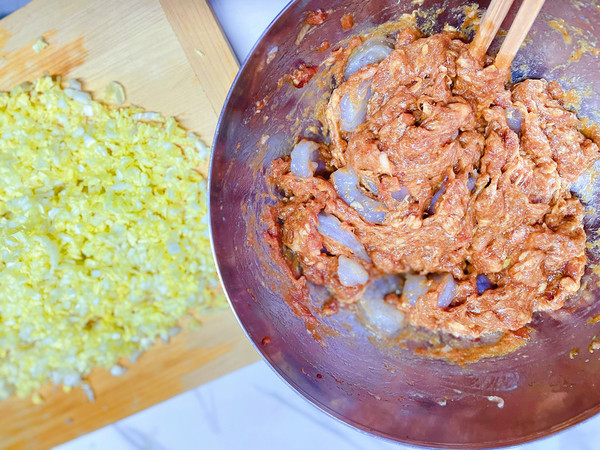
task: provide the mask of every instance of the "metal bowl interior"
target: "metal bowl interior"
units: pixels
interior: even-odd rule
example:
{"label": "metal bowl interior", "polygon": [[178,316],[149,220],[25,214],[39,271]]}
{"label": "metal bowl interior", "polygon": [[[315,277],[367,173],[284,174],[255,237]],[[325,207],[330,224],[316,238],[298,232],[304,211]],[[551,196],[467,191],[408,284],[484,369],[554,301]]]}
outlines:
{"label": "metal bowl interior", "polygon": [[[600,326],[587,321],[600,312],[598,280],[595,269],[600,253],[594,244],[588,248],[589,263],[580,292],[572,300],[572,307],[536,317],[531,341],[515,353],[461,367],[439,360],[419,357],[405,349],[379,345],[348,311],[321,320],[331,330],[320,343],[308,333],[305,324],[284,301],[291,285],[272,258],[268,246],[261,237],[266,228],[259,218],[263,208],[276,200],[264,177],[271,160],[289,153],[297,136],[309,137],[308,127],[314,123],[309,114],[328,89],[315,81],[298,90],[287,81],[277,88],[279,79],[301,63],[318,65],[331,53],[314,50],[325,40],[334,43],[415,10],[417,2],[390,0],[333,0],[329,2],[306,0],[292,2],[269,27],[242,68],[223,109],[214,145],[210,184],[210,205],[213,246],[221,277],[232,306],[249,338],[273,369],[299,393],[327,413],[359,429],[395,441],[421,446],[459,448],[483,448],[517,444],[545,436],[588,418],[600,410],[599,353],[587,350],[594,335],[600,336]],[[600,8],[577,1],[548,0],[527,42],[514,63],[513,79],[538,78],[556,79],[566,88],[584,93],[578,113],[598,121],[600,83],[598,55],[585,50],[584,41],[594,45],[600,36]],[[593,208],[598,204],[599,183],[592,174],[583,176],[574,189],[589,209],[585,224],[590,242],[595,243],[600,218]],[[439,32],[445,23],[460,27],[464,17],[463,2],[424,0],[419,10],[441,9],[436,20],[419,17],[419,21]],[[324,24],[311,28],[301,41],[295,44],[308,10],[327,9],[330,13]],[[564,19],[571,36],[571,43],[547,22],[555,18]],[[355,28],[344,32],[339,21],[344,13],[354,14]],[[313,302],[317,308],[322,299],[315,291]],[[271,343],[261,343],[266,335]]]}

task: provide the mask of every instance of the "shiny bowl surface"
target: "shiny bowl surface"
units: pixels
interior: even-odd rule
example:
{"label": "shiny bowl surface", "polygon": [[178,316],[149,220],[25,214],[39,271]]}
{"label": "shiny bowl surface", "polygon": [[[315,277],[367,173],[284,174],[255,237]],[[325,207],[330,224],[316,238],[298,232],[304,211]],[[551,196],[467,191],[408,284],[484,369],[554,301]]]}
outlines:
{"label": "shiny bowl surface", "polygon": [[[320,139],[307,131],[315,122],[310,113],[328,89],[314,80],[299,90],[286,81],[278,88],[278,81],[300,64],[319,65],[331,53],[314,50],[326,39],[332,44],[415,10],[442,9],[436,21],[419,16],[419,24],[440,32],[445,23],[460,27],[465,16],[461,1],[413,1],[384,0],[293,1],[269,27],[241,69],[222,112],[214,144],[210,184],[210,204],[213,245],[220,274],[232,306],[247,335],[270,366],[300,394],[327,413],[361,430],[398,442],[431,447],[460,448],[484,448],[518,444],[549,435],[588,418],[600,410],[600,351],[589,351],[593,336],[600,336],[600,324],[588,323],[600,310],[598,276],[595,272],[600,256],[597,246],[588,246],[588,265],[581,290],[572,300],[571,308],[536,316],[531,342],[512,354],[459,367],[441,360],[420,358],[406,349],[382,346],[375,341],[351,313],[344,311],[333,317],[319,319],[330,332],[323,334],[321,343],[308,333],[304,321],[293,313],[287,302],[291,285],[273,259],[262,234],[266,229],[260,218],[265,206],[274,204],[277,193],[267,185],[264,173],[272,160],[289,153],[298,136]],[[513,66],[513,79],[541,78],[556,79],[567,89],[574,88],[582,94],[579,114],[598,121],[600,83],[598,55],[586,50],[584,42],[594,45],[600,37],[600,10],[590,2],[548,0]],[[600,220],[595,210],[599,193],[597,177],[587,174],[574,187],[589,210],[585,223],[589,241],[594,244]],[[311,28],[301,41],[296,44],[308,10],[326,9],[330,15],[324,23]],[[355,27],[345,32],[339,22],[345,13],[354,15]],[[557,29],[548,23],[553,19],[564,19],[571,42]],[[315,292],[312,299],[316,309],[324,298]],[[519,2],[515,3],[508,19],[513,18]]]}

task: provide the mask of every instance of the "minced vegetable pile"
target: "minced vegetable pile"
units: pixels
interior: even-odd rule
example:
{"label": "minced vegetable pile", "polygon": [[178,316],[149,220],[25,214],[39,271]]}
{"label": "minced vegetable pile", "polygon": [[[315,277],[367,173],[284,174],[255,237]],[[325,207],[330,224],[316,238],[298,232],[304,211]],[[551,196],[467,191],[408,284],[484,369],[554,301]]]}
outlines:
{"label": "minced vegetable pile", "polygon": [[64,89],[58,80],[46,76],[32,84],[22,85],[0,96],[0,331],[0,400],[15,394],[25,397],[48,381],[69,387],[81,385],[93,367],[112,368],[122,356],[133,357],[151,346],[159,336],[166,339],[176,328],[177,321],[189,311],[217,305],[222,301],[209,247],[205,176],[209,150],[199,139],[179,126],[175,120],[134,108],[118,108],[97,102],[74,80]]}

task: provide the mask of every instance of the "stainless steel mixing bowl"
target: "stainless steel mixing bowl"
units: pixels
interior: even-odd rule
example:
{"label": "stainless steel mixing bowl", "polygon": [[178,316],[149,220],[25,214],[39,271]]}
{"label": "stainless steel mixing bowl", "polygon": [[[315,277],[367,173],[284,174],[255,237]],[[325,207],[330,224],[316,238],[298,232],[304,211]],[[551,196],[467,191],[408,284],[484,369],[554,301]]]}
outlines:
{"label": "stainless steel mixing bowl", "polygon": [[[546,436],[588,418],[600,410],[600,351],[588,351],[593,336],[600,335],[600,326],[587,321],[600,312],[598,278],[593,268],[599,261],[599,249],[589,246],[589,263],[582,290],[565,310],[536,316],[531,342],[515,353],[461,367],[442,361],[419,357],[405,349],[382,346],[369,335],[352,314],[345,312],[319,320],[329,329],[318,342],[308,333],[304,322],[286,303],[291,285],[273,259],[262,235],[266,228],[259,218],[263,208],[276,200],[264,177],[271,160],[289,153],[297,135],[312,136],[307,128],[315,123],[310,113],[328,88],[314,80],[300,90],[285,80],[279,89],[278,81],[301,63],[318,66],[331,52],[314,50],[326,39],[333,45],[343,39],[414,10],[418,2],[391,0],[305,0],[292,2],[269,27],[241,69],[222,112],[214,145],[210,184],[210,208],[214,250],[221,277],[232,306],[248,336],[270,366],[300,394],[327,413],[359,429],[395,441],[422,446],[460,448],[483,448],[515,444]],[[574,87],[584,94],[580,107],[580,114],[597,119],[600,63],[593,51],[573,52],[587,43],[594,45],[600,35],[600,11],[594,2],[548,0],[527,42],[514,63],[514,79],[543,77],[558,80],[568,89]],[[445,23],[460,27],[465,11],[454,9],[463,2],[425,0],[419,9],[443,8],[433,30],[440,31]],[[576,189],[588,207],[598,204],[598,184],[593,176],[583,176]],[[307,11],[322,8],[330,12],[324,24],[312,28],[296,46]],[[591,208],[585,222],[590,242],[595,240],[600,216]],[[547,23],[552,18],[564,19],[572,43]],[[344,13],[354,14],[355,28],[344,32],[339,21]],[[315,291],[313,302],[316,308],[324,299]],[[420,25],[433,25],[422,16]]]}

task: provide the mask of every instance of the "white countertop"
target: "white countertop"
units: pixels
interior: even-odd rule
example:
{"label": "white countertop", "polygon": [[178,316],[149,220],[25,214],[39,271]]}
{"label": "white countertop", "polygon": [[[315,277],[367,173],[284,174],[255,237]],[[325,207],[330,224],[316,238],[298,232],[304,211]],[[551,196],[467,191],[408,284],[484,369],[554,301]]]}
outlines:
{"label": "white countertop", "polygon": [[[322,449],[341,450],[409,450],[415,447],[392,444],[359,432],[327,416],[304,400],[279,379],[264,362],[258,362],[101,429],[57,447],[58,450],[142,450],[172,449],[177,450],[318,450]],[[565,432],[538,442],[512,448],[516,450],[595,450],[600,448],[600,418],[596,417]]]}
{"label": "white countertop", "polygon": [[[290,450],[321,449],[408,449],[413,447],[391,444],[356,431],[330,418],[302,399],[277,377],[263,361],[249,366],[166,401],[118,422],[59,446],[59,450],[109,449],[114,450],[145,449],[149,450],[168,449],[180,450],[193,449],[227,450],[232,449]],[[262,32],[286,4],[288,0],[209,0],[239,60],[243,61]],[[522,450],[591,450],[600,448],[600,416],[552,437],[535,443],[512,448]],[[0,16],[14,10],[28,0],[0,0]]]}

